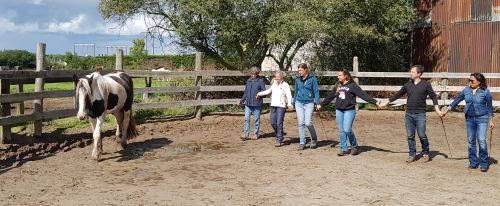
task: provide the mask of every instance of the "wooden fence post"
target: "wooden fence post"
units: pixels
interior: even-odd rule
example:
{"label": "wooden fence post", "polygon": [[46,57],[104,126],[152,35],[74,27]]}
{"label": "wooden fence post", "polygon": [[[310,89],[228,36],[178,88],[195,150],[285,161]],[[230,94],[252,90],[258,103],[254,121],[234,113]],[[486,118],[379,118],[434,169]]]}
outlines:
{"label": "wooden fence post", "polygon": [[116,52],[116,70],[123,70],[123,50],[121,49],[117,49]]}
{"label": "wooden fence post", "polygon": [[[34,136],[38,138],[42,137],[43,115],[43,97],[42,99],[38,99],[34,100],[34,113],[35,117],[34,126]],[[44,43],[38,43],[37,47],[36,62],[36,70],[37,72],[44,71],[45,56],[46,48],[46,44]],[[36,78],[35,81],[35,92],[43,92],[44,88],[44,78]]]}
{"label": "wooden fence post", "polygon": [[[145,87],[151,87],[152,85],[152,77],[147,77],[143,78],[145,79]],[[149,102],[149,93],[144,93],[143,92],[142,97],[143,102]]]}
{"label": "wooden fence post", "polygon": [[[353,72],[355,72],[357,74],[359,71],[359,67],[358,58],[356,55],[353,59]],[[356,77],[353,78],[354,82],[359,85],[359,80],[356,74]],[[357,103],[355,109],[357,112],[359,109],[359,107]]]}
{"label": "wooden fence post", "polygon": [[[2,144],[7,143],[11,140],[11,125],[2,125],[0,131],[0,140]],[[0,79],[0,88],[1,94],[9,94],[10,92],[10,80],[8,79]],[[10,103],[2,103],[0,108],[1,112],[0,116],[11,116]],[[4,70],[9,70],[9,68],[7,67],[0,67],[0,71],[6,69]]]}
{"label": "wooden fence post", "polygon": [[[16,109],[16,114],[24,114],[24,101],[19,103],[18,102]],[[23,83],[20,83],[15,86],[16,87],[15,92],[18,93],[23,93]],[[14,69],[14,70],[18,71],[23,69],[19,66],[15,66]]]}
{"label": "wooden fence post", "polygon": [[[444,101],[443,106],[447,105],[446,104],[446,100],[448,99],[448,92],[444,91],[442,91],[441,94],[441,100],[444,100],[443,103]],[[441,82],[441,86],[443,86],[446,90],[446,86],[448,85],[448,80],[447,78],[443,78]]]}
{"label": "wooden fence post", "polygon": [[[202,68],[202,53],[200,52],[196,52],[196,58],[195,67],[195,71],[200,72],[201,72]],[[202,106],[196,106],[195,109],[195,115],[197,119],[201,120],[201,112]],[[196,76],[195,86],[197,86],[201,88],[202,84],[202,76]],[[196,90],[195,97],[197,101],[198,99],[201,104],[201,91],[198,90],[197,92]]]}

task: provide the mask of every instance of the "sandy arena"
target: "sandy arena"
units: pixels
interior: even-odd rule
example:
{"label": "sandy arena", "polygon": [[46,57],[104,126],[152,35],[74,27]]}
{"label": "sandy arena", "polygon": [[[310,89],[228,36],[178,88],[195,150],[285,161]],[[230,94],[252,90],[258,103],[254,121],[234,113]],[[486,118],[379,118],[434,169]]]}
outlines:
{"label": "sandy arena", "polygon": [[[430,141],[431,161],[425,164],[420,160],[413,163],[405,163],[408,153],[404,122],[404,111],[360,110],[357,115],[353,129],[363,150],[356,156],[337,157],[339,136],[332,112],[315,113],[314,122],[319,137],[317,149],[297,150],[299,144],[297,122],[295,112],[287,112],[285,118],[285,146],[274,148],[275,136],[269,123],[270,111],[264,111],[261,120],[261,138],[257,140],[241,141],[239,137],[243,126],[243,113],[214,114],[203,117],[202,121],[184,117],[138,120],[139,136],[131,141],[124,150],[120,150],[114,138],[114,125],[105,125],[104,153],[99,163],[91,159],[92,143],[90,128],[66,131],[44,131],[43,139],[34,139],[29,136],[13,135],[18,140],[16,144],[0,144],[0,205],[329,205],[495,205],[499,203],[500,168],[497,163],[500,158],[500,141],[498,134],[500,123],[496,120],[491,149],[490,170],[485,173],[468,169],[466,130],[463,114],[457,112],[449,114],[443,119],[447,135],[446,139],[440,119],[433,111],[427,114],[427,133]],[[420,153],[420,141],[416,145]]]}

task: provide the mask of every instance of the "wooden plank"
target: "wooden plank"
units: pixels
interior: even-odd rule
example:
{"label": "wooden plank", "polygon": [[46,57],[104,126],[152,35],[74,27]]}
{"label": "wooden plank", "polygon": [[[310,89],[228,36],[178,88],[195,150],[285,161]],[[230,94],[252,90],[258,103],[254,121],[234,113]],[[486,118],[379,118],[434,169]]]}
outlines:
{"label": "wooden plank", "polygon": [[48,91],[38,92],[26,93],[4,94],[0,94],[0,103],[4,103],[8,102],[13,103],[22,102],[30,100],[49,98],[73,97],[75,95],[75,91],[71,90],[60,90],[58,91]]}
{"label": "wooden plank", "polygon": [[[12,135],[11,130],[11,126],[9,125],[1,125],[0,128],[0,143],[6,143],[10,141]],[[10,80],[8,79],[0,79],[0,93],[3,94],[10,94]],[[1,103],[0,106],[0,116],[4,117],[11,116],[11,104],[9,103]]]}
{"label": "wooden plank", "polygon": [[[195,67],[195,71],[200,72],[202,71],[202,66],[203,62],[202,57],[202,53],[200,52],[196,52],[196,58]],[[202,107],[200,106],[196,106],[194,109],[194,114],[196,118],[196,119],[201,120],[201,111]],[[202,76],[196,76],[195,85],[196,86],[201,87],[202,85]],[[200,101],[201,101],[201,94],[202,94],[199,90],[195,92],[195,100]]]}
{"label": "wooden plank", "polygon": [[150,103],[142,103],[134,104],[133,107],[134,110],[141,109],[163,109],[173,107],[190,107],[202,105],[200,103],[200,101],[196,100],[187,100],[185,101],[179,101]]}
{"label": "wooden plank", "polygon": [[75,95],[75,91],[73,90],[60,90],[56,91],[44,91],[43,94],[43,98],[59,98],[70,97],[74,97]]}
{"label": "wooden plank", "polygon": [[[46,45],[45,43],[38,43],[37,45],[36,62],[36,70],[39,71],[43,71],[45,63]],[[38,138],[42,136],[42,133],[43,121],[37,118],[34,122],[34,136]],[[35,99],[34,102],[34,109],[33,113],[37,116],[41,116],[43,111],[43,99]],[[43,92],[44,88],[44,79],[42,78],[36,78],[35,81],[35,92]]]}
{"label": "wooden plank", "polygon": [[177,92],[192,92],[199,91],[201,87],[195,86],[191,87],[148,87],[138,88],[134,88],[134,92],[135,94],[148,93],[158,93]]}
{"label": "wooden plank", "polygon": [[64,118],[68,117],[75,116],[75,119],[78,111],[78,109],[63,109],[63,110],[45,111],[42,114],[43,120],[48,120],[53,119]]}
{"label": "wooden plank", "polygon": [[0,117],[0,125],[8,125],[22,123],[30,122],[35,120],[35,115],[33,114],[25,114],[23,115],[10,116],[4,117]]}
{"label": "wooden plank", "polygon": [[[92,70],[52,70],[44,71],[22,70],[19,71],[11,70],[0,71],[0,79],[24,79],[47,78],[61,78],[62,82],[66,82],[75,74],[80,77],[95,72]],[[137,69],[133,71],[124,71],[134,78],[145,77],[172,77],[193,76],[191,77],[200,76],[206,77],[215,76],[248,76],[248,71],[203,71],[199,72],[193,71],[171,72],[154,72],[147,70],[138,71]],[[351,76],[359,78],[364,77],[387,78],[410,78],[409,72],[351,72]],[[471,73],[458,73],[438,72],[436,73],[424,73],[421,78],[439,78],[456,79],[469,78]],[[317,76],[337,77],[337,71],[314,71],[313,74]],[[500,78],[500,73],[482,73],[487,78]],[[259,76],[274,76],[275,72],[273,71],[262,71]],[[296,76],[298,72],[292,71],[285,72],[287,76]],[[115,72],[114,70],[102,70],[100,74],[105,74]]]}

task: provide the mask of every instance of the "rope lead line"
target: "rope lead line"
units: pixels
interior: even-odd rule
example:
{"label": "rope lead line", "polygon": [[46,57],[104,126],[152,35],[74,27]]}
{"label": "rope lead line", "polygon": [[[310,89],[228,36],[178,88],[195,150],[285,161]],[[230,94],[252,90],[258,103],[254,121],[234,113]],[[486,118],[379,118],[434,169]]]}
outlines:
{"label": "rope lead line", "polygon": [[444,118],[440,117],[442,125],[446,140],[448,148],[449,148],[450,156],[452,160],[453,158],[450,147],[448,140],[447,135],[444,124],[443,119]]}

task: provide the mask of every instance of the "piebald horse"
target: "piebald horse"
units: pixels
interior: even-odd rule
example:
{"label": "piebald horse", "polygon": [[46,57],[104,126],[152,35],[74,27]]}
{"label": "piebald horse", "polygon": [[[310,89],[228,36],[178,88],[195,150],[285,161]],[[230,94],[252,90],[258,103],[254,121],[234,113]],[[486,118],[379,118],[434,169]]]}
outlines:
{"label": "piebald horse", "polygon": [[78,102],[78,111],[77,116],[80,120],[89,119],[93,130],[93,139],[94,145],[92,153],[92,157],[99,162],[102,151],[102,142],[101,131],[105,118],[106,113],[115,115],[117,125],[116,136],[119,140],[122,147],[124,148],[128,139],[134,138],[138,134],[136,129],[132,111],[133,97],[133,83],[130,76],[123,72],[118,72],[102,75],[98,72],[94,72],[79,79],[74,73],[73,78],[76,90],[76,98]]}

